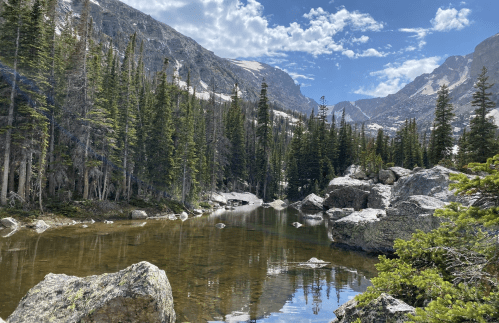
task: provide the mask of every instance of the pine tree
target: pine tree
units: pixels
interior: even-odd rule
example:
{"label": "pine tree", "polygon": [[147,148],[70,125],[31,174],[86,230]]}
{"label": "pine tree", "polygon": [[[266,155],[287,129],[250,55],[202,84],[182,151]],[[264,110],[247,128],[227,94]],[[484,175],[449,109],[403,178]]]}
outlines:
{"label": "pine tree", "polygon": [[433,128],[432,139],[429,154],[431,163],[435,164],[444,159],[450,159],[452,152],[453,143],[451,122],[454,117],[453,108],[450,102],[449,91],[448,87],[444,84],[439,88],[435,112],[435,118]]}
{"label": "pine tree", "polygon": [[246,168],[245,144],[244,137],[245,139],[244,116],[241,110],[240,101],[238,94],[239,90],[236,83],[233,92],[231,104],[228,111],[226,121],[226,135],[231,145],[229,160],[229,176],[233,182],[233,190],[237,189],[236,186],[237,180],[242,179]]}
{"label": "pine tree", "polygon": [[487,69],[484,66],[481,73],[478,77],[475,85],[476,91],[473,96],[472,106],[477,107],[475,110],[475,116],[470,122],[470,131],[468,137],[469,148],[471,155],[471,160],[483,163],[495,153],[497,145],[494,139],[497,127],[491,118],[487,117],[488,113],[497,105],[490,99],[492,93],[487,91],[494,85],[488,83]]}
{"label": "pine tree", "polygon": [[13,64],[13,77],[12,86],[10,92],[10,97],[7,121],[7,130],[5,136],[5,144],[4,163],[2,181],[2,185],[0,195],[0,205],[7,205],[7,196],[11,155],[12,128],[14,117],[14,111],[18,65],[20,62],[20,57],[19,53],[20,47],[21,29],[26,18],[26,14],[25,5],[23,0],[13,0],[8,3],[4,3],[4,6],[1,17],[4,21],[0,28],[1,52],[3,57]]}
{"label": "pine tree", "polygon": [[303,137],[304,133],[303,124],[301,120],[299,120],[294,129],[293,133],[293,137],[291,141],[287,159],[286,177],[287,177],[288,184],[286,192],[288,198],[292,200],[297,200],[301,198],[303,194],[299,192],[304,183],[302,176],[303,172],[303,158],[302,154]]}
{"label": "pine tree", "polygon": [[257,159],[256,163],[257,169],[257,177],[259,184],[259,194],[264,198],[262,199],[267,200],[267,188],[270,172],[270,162],[272,138],[272,124],[267,96],[267,85],[264,80],[261,87],[260,99],[258,104],[257,119],[258,126],[256,131],[257,141]]}

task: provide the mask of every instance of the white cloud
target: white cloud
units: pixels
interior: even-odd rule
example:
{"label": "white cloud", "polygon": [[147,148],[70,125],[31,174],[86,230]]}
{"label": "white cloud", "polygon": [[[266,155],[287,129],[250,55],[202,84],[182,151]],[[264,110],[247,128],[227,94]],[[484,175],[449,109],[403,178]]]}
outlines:
{"label": "white cloud", "polygon": [[[414,33],[413,37],[419,40],[418,43],[418,48],[421,49],[427,44],[425,40],[426,36],[432,33],[432,31],[439,32],[447,32],[453,30],[461,30],[466,27],[470,25],[470,21],[467,18],[471,12],[471,10],[467,8],[464,8],[459,11],[454,8],[445,9],[439,8],[437,11],[436,16],[430,21],[433,27],[431,28],[400,28],[399,31],[409,33]],[[411,46],[407,47],[411,49]]]}
{"label": "white cloud", "polygon": [[357,38],[353,38],[351,41],[354,43],[366,43],[369,39],[369,37],[365,35],[360,36],[362,37]]}
{"label": "white cloud", "polygon": [[353,93],[366,95],[374,97],[384,97],[390,94],[394,94],[401,89],[408,83],[414,80],[418,76],[425,73],[429,73],[439,66],[440,57],[430,57],[417,60],[414,59],[405,61],[401,64],[389,64],[385,66],[385,69],[379,71],[371,72],[370,75],[377,77],[379,84],[368,89],[362,87],[353,92]]}
{"label": "white cloud", "polygon": [[433,30],[440,31],[460,30],[471,24],[467,17],[471,13],[471,9],[464,8],[459,11],[453,8],[445,9],[439,8],[435,17],[431,22],[433,26]]}
{"label": "white cloud", "polygon": [[292,22],[288,26],[278,25],[272,26],[268,17],[263,14],[264,7],[256,0],[179,0],[157,0],[153,1],[123,0],[127,3],[152,15],[158,19],[165,22],[183,34],[193,38],[206,48],[213,51],[220,56],[229,58],[246,57],[279,56],[286,56],[286,52],[302,52],[311,54],[315,56],[346,51],[341,41],[335,40],[339,33],[349,31],[379,31],[384,27],[384,23],[376,21],[370,14],[355,11],[349,11],[344,7],[337,8],[335,12],[331,13],[319,7],[312,9],[302,17],[308,20],[303,26],[296,22]]}
{"label": "white cloud", "polygon": [[341,53],[344,55],[350,58],[356,57],[355,56],[355,52],[351,50],[345,50]]}
{"label": "white cloud", "polygon": [[356,57],[385,57],[389,54],[382,52],[380,52],[373,48],[368,48],[370,49],[365,50],[361,53],[360,54],[356,54]]}
{"label": "white cloud", "polygon": [[295,81],[301,78],[303,79],[310,80],[316,80],[312,77],[308,76],[292,72],[289,72],[285,70]]}

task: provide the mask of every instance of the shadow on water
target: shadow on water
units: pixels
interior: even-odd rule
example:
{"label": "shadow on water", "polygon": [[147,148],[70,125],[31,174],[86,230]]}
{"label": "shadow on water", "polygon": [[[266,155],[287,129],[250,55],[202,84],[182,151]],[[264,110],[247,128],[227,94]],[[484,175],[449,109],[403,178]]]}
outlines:
{"label": "shadow on water", "polygon": [[[81,225],[48,230],[41,234],[28,230],[23,230],[9,237],[0,239],[0,317],[5,318],[13,312],[21,298],[48,273],[86,276],[118,271],[140,261],[146,260],[165,270],[172,287],[178,322],[237,322],[246,321],[271,322],[329,322],[334,316],[333,311],[341,304],[367,288],[370,278],[376,275],[375,264],[377,259],[363,254],[330,248],[325,221],[305,221],[295,210],[276,210],[247,206],[185,221],[148,220],[146,225],[138,226],[145,221],[129,221],[117,222],[111,225],[96,223],[84,229]],[[323,269],[302,268],[297,264],[313,257],[331,263]],[[290,224],[296,221],[304,223],[304,227],[296,228]],[[221,230],[214,226],[222,221],[227,226]]]}

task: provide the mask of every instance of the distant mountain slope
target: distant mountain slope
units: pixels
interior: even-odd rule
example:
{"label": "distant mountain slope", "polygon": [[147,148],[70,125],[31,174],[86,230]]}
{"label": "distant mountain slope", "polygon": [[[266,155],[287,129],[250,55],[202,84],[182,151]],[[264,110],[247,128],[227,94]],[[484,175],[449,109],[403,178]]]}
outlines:
{"label": "distant mountain slope", "polygon": [[[473,86],[484,65],[488,70],[489,82],[496,85],[490,90],[493,94],[492,98],[497,104],[499,100],[499,33],[482,42],[476,47],[474,53],[464,56],[451,56],[440,66],[431,73],[421,75],[395,94],[382,98],[366,99],[353,102],[342,102],[330,107],[337,117],[345,110],[348,118],[354,122],[365,122],[369,129],[375,131],[380,126],[392,133],[408,118],[415,118],[421,128],[429,128],[434,118],[434,112],[438,88],[445,83],[450,89],[450,94],[457,118],[454,123],[455,134],[460,133],[465,126],[469,125],[469,119],[475,109],[470,104],[474,90]],[[499,115],[499,111],[493,115]]]}
{"label": "distant mountain slope", "polygon": [[[165,56],[170,59],[168,74],[173,75],[175,68],[184,82],[190,70],[191,82],[200,97],[208,97],[212,79],[220,98],[229,100],[234,84],[238,83],[244,98],[248,100],[258,100],[261,84],[264,77],[269,86],[268,95],[270,100],[278,102],[283,107],[308,113],[318,104],[314,101],[309,99],[302,95],[299,87],[288,74],[281,70],[262,63],[231,60],[218,57],[212,52],[202,47],[192,39],[181,34],[169,26],[117,0],[91,0],[91,14],[97,38],[101,40],[113,39],[114,46],[123,52],[130,35],[136,32],[139,46],[143,41],[146,68],[153,72],[160,70]],[[83,0],[59,0],[58,7],[59,17],[62,24],[67,13],[72,13],[78,17],[83,7]]]}

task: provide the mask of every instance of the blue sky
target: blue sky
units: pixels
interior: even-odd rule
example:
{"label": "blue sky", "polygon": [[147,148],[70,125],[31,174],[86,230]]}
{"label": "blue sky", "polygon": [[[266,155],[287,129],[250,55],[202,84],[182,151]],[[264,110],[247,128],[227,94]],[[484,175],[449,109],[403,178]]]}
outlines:
{"label": "blue sky", "polygon": [[487,38],[499,32],[499,0],[470,0],[453,2],[436,0],[312,0],[306,1],[286,0],[122,0],[127,4],[149,14],[195,40],[203,46],[221,57],[260,61],[286,70],[301,87],[304,94],[318,101],[323,94],[329,104],[374,97],[382,97],[395,92],[421,74],[430,72],[445,61],[448,56],[472,54],[476,45]]}

